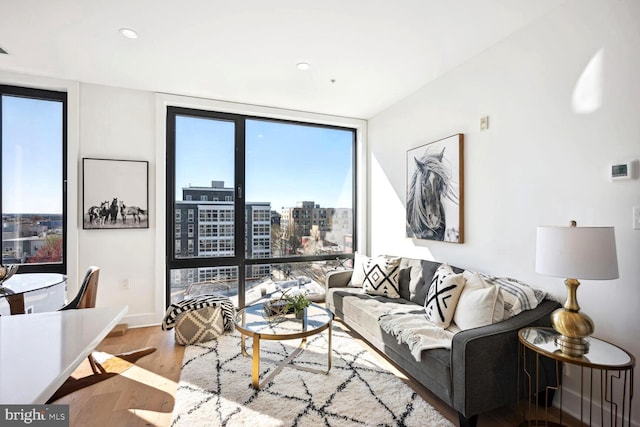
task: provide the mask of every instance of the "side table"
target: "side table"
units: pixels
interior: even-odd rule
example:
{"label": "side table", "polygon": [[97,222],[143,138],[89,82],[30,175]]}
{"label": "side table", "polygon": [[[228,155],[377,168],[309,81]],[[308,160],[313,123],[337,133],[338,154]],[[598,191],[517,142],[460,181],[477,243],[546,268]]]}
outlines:
{"label": "side table", "polygon": [[[548,420],[548,412],[545,407],[543,419],[530,390],[537,390],[540,357],[546,357],[555,360],[557,372],[561,372],[559,364],[565,364],[580,366],[580,421],[589,425],[593,422],[602,426],[631,426],[631,404],[633,396],[633,381],[635,358],[624,349],[602,340],[593,337],[589,338],[590,344],[589,352],[583,356],[577,357],[566,355],[559,350],[554,341],[558,333],[551,328],[530,327],[519,330],[518,381],[522,378],[529,393],[525,417],[526,421],[520,425],[527,426],[545,425],[552,426],[562,426],[563,404],[561,374],[556,379],[556,388],[560,394],[559,402],[560,408],[559,424]],[[518,385],[518,404],[520,404],[520,385]],[[550,399],[545,399],[547,405],[551,404]]]}

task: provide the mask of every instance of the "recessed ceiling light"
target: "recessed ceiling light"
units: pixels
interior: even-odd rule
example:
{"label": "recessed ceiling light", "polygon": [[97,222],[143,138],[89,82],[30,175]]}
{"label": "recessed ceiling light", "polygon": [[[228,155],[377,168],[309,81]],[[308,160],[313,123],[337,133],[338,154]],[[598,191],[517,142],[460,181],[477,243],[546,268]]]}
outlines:
{"label": "recessed ceiling light", "polygon": [[131,29],[127,28],[120,28],[119,31],[122,35],[130,39],[136,39],[139,37],[138,36],[137,32]]}
{"label": "recessed ceiling light", "polygon": [[300,62],[296,65],[299,70],[307,70],[310,68],[310,64],[306,62]]}

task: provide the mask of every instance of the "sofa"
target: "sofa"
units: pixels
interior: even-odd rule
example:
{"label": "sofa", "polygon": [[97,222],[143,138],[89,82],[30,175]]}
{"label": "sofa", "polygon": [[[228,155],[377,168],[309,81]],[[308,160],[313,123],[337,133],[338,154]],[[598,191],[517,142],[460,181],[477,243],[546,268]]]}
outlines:
{"label": "sofa", "polygon": [[[486,325],[460,330],[453,321],[446,331],[451,333],[450,348],[430,348],[420,351],[417,361],[415,347],[413,353],[407,343],[399,341],[398,337],[382,328],[379,320],[389,313],[421,319],[426,316],[424,302],[428,297],[435,277],[443,267],[450,267],[454,274],[468,278],[470,273],[460,268],[426,260],[400,258],[390,268],[398,294],[393,297],[371,294],[367,280],[363,285],[352,279],[358,274],[360,281],[362,275],[381,276],[387,279],[383,270],[381,274],[373,274],[366,261],[359,262],[357,253],[353,269],[338,270],[329,273],[326,278],[326,307],[344,324],[358,334],[399,368],[459,413],[460,427],[476,426],[479,414],[515,402],[519,383],[522,397],[528,395],[528,387],[536,387],[523,381],[518,381],[518,331],[522,328],[531,326],[550,327],[550,314],[561,305],[550,299],[543,292],[535,307],[525,309],[507,318],[509,312],[504,312],[503,319]],[[549,360],[541,360],[541,379],[534,393],[544,391],[546,386],[554,384],[557,372],[555,363]],[[505,300],[499,299],[500,311],[506,308]],[[485,275],[485,285],[489,288],[490,276]],[[522,284],[514,279],[507,279],[508,283]],[[505,295],[504,289],[499,289],[498,295]]]}

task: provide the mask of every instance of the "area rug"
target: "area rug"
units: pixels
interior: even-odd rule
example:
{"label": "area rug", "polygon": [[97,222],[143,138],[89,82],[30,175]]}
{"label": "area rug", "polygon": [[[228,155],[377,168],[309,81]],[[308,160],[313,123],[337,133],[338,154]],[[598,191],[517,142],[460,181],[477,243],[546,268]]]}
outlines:
{"label": "area rug", "polygon": [[[381,363],[338,325],[333,324],[332,367],[328,374],[314,373],[286,367],[259,392],[251,387],[252,358],[241,355],[239,333],[227,334],[206,343],[188,346],[185,350],[180,380],[176,395],[171,426],[333,426],[406,426],[453,427],[452,423],[447,420],[400,379],[383,367]],[[308,338],[307,348],[292,362],[295,366],[326,370],[327,358],[327,332]],[[260,379],[264,378],[276,367],[276,363],[267,360],[281,361],[297,347],[299,340],[281,341],[262,340],[261,347]],[[251,342],[247,339],[248,353],[251,354]]]}
{"label": "area rug", "polygon": [[93,374],[79,378],[69,377],[46,403],[51,403],[69,394],[78,390],[108,379],[124,372],[136,363],[139,359],[156,351],[155,347],[147,347],[142,349],[115,355],[97,351],[92,353],[94,359],[104,372]]}

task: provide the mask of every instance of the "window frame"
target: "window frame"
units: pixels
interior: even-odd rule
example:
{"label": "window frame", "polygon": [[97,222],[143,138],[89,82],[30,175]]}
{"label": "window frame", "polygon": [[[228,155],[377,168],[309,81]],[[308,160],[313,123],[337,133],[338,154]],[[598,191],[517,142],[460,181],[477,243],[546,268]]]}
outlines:
{"label": "window frame", "polygon": [[[60,102],[62,105],[61,141],[62,159],[62,173],[60,189],[62,198],[62,261],[58,263],[29,263],[19,264],[20,273],[54,273],[67,274],[68,258],[68,230],[67,226],[68,222],[68,202],[67,198],[68,168],[67,154],[68,152],[68,96],[67,92],[10,85],[4,85],[0,84],[0,165],[2,164],[3,126],[2,112],[3,106],[1,99],[3,95],[40,100]],[[0,214],[3,214],[2,199],[3,184],[2,179],[2,175],[0,172]],[[0,234],[0,248],[1,248],[3,240]]]}
{"label": "window frame", "polygon": [[[338,125],[318,122],[277,118],[266,116],[258,116],[251,114],[231,113],[204,108],[196,108],[177,106],[166,104],[165,136],[166,194],[165,208],[167,213],[166,236],[174,235],[172,228],[175,221],[173,214],[175,210],[175,157],[176,117],[183,115],[208,119],[233,121],[235,125],[235,201],[234,205],[235,213],[234,224],[239,225],[234,229],[241,230],[235,237],[235,256],[176,258],[173,246],[176,240],[167,238],[165,252],[166,256],[165,275],[166,280],[165,307],[170,306],[171,270],[225,266],[231,266],[238,269],[238,296],[239,306],[243,307],[245,303],[245,269],[250,266],[273,264],[288,264],[317,261],[335,261],[337,257],[353,259],[359,241],[358,232],[359,228],[358,199],[359,172],[358,167],[358,140],[361,129],[359,125],[342,124]],[[246,122],[250,120],[265,121],[286,124],[344,130],[352,133],[351,151],[352,155],[352,240],[351,252],[343,252],[339,254],[319,255],[301,255],[284,257],[254,258],[246,258],[245,227],[247,223],[245,218],[246,202],[242,196],[245,186],[245,155],[246,141],[245,136]]]}

